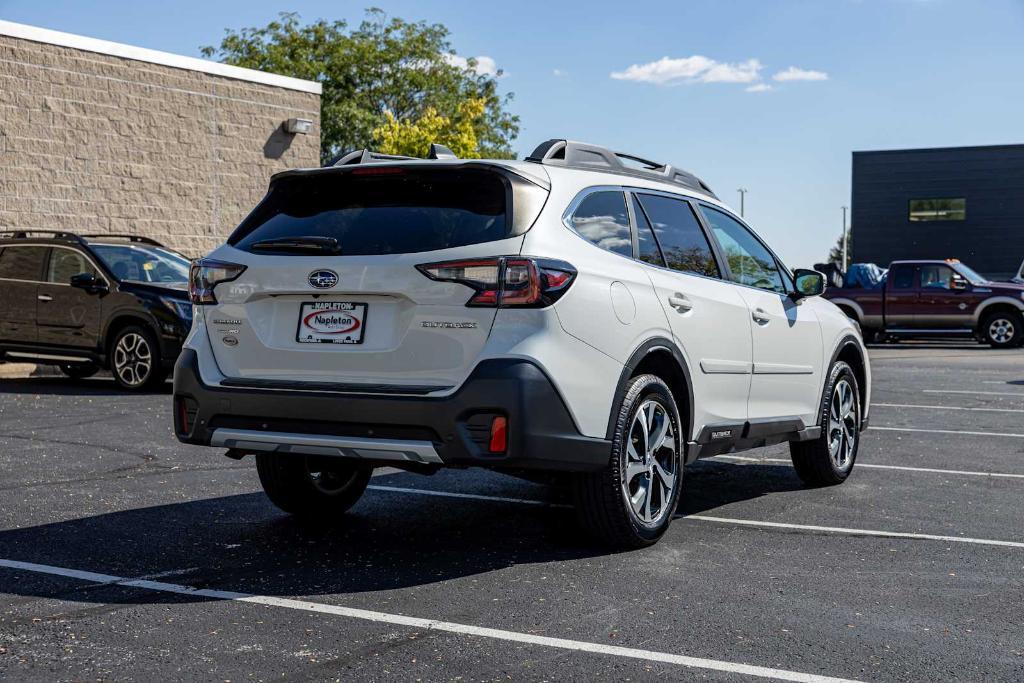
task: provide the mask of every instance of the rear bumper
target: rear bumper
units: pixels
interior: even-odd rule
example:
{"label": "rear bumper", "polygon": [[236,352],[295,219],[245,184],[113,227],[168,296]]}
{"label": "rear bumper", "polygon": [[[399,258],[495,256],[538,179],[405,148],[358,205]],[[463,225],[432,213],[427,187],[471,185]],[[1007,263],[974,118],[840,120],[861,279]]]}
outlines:
{"label": "rear bumper", "polygon": [[[550,380],[537,365],[521,359],[492,359],[481,362],[454,395],[442,397],[378,395],[214,386],[204,384],[199,373],[196,351],[185,347],[178,359],[174,376],[175,433],[183,443],[234,448],[244,451],[272,451],[359,458],[383,462],[401,460],[424,464],[563,471],[587,471],[601,468],[610,460],[610,441],[582,436]],[[487,452],[491,418],[501,415],[508,419],[508,448],[502,455]]]}

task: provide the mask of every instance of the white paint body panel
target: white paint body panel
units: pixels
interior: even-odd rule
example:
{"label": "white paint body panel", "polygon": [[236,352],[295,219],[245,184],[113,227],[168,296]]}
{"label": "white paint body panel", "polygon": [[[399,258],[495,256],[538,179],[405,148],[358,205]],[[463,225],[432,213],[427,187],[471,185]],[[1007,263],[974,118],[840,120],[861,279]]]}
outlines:
{"label": "white paint body panel", "polygon": [[[599,185],[647,188],[697,198],[728,210],[718,201],[652,180],[508,161],[505,166],[550,182],[550,196],[532,228],[522,237],[428,253],[353,257],[263,256],[222,246],[210,256],[248,266],[238,280],[217,286],[218,305],[199,307],[186,347],[197,350],[202,380],[214,386],[225,378],[273,378],[318,381],[450,385],[453,393],[482,359],[519,358],[531,360],[550,378],[583,436],[605,438],[625,364],[640,346],[652,339],[671,339],[687,367],[694,398],[691,440],[706,426],[798,417],[808,426],[815,425],[827,365],[841,342],[854,337],[867,365],[867,354],[853,324],[834,304],[816,297],[794,302],[787,297],[721,280],[674,272],[599,249],[562,223],[565,210],[580,192]],[[463,285],[431,281],[414,268],[418,264],[451,259],[516,254],[569,261],[579,272],[568,292],[555,305],[541,309],[466,308],[471,291]],[[300,303],[316,294],[335,300],[370,303],[365,342],[358,346],[297,343],[294,337]],[[323,267],[338,272],[340,283],[326,295],[307,284],[308,273]],[[473,329],[423,328],[423,321],[476,322]],[[761,325],[752,319],[759,308],[770,322]],[[237,336],[237,346],[222,344],[224,335]],[[870,396],[870,367],[866,367],[866,394]]]}

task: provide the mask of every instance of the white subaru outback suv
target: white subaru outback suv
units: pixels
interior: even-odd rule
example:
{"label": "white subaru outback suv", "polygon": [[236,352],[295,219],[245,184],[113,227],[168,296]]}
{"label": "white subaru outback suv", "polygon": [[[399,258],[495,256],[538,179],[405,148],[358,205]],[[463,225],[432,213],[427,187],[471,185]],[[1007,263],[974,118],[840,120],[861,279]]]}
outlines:
{"label": "white subaru outback suv", "polygon": [[175,431],[180,441],[228,449],[231,458],[254,453],[261,482],[271,501],[287,512],[308,516],[333,516],[351,507],[366,489],[373,467],[386,465],[428,474],[442,467],[478,466],[534,478],[543,473],[569,474],[580,521],[598,538],[617,547],[652,544],[664,533],[680,501],[684,464],[702,457],[788,441],[797,473],[808,485],[840,484],[854,465],[868,412],[870,385],[868,357],[855,324],[823,297],[824,276],[811,270],[789,271],[767,246],[696,177],[672,167],[566,140],[550,140],[523,161],[461,160],[435,144],[428,159],[407,159],[354,151],[328,168],[284,171],[272,177],[268,194],[221,247],[192,265],[194,324],[175,369],[174,384]]}

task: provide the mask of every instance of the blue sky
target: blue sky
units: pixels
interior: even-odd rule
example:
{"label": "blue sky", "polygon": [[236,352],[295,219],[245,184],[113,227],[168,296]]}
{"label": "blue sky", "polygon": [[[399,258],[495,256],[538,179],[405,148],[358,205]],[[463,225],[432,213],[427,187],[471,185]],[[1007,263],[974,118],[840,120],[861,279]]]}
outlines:
{"label": "blue sky", "polygon": [[747,187],[746,217],[793,267],[821,260],[840,232],[841,208],[850,198],[850,154],[852,150],[1014,143],[1024,143],[1024,0],[720,0],[712,2],[632,2],[523,0],[513,3],[480,3],[476,1],[384,0],[362,3],[310,0],[175,0],[160,3],[101,0],[0,0],[0,18],[197,57],[199,46],[218,43],[224,29],[265,24],[283,10],[299,12],[304,19],[361,19],[364,7],[373,4],[398,17],[446,24],[459,55],[490,58],[503,72],[501,87],[516,94],[511,109],[522,117],[522,130],[516,146],[521,156],[548,137],[568,137],[602,144],[686,168],[703,177],[726,203],[738,206],[737,187]]}

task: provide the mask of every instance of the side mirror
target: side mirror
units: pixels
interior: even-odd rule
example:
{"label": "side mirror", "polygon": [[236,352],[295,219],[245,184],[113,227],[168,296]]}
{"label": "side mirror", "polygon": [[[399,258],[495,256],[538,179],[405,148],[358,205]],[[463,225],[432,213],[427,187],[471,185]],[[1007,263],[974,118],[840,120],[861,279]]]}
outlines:
{"label": "side mirror", "polygon": [[956,277],[951,280],[950,286],[952,290],[963,291],[968,289],[968,282],[962,278]]}
{"label": "side mirror", "polygon": [[794,274],[795,288],[794,299],[816,296],[823,294],[826,288],[826,283],[825,276],[821,273],[813,270],[805,269],[795,269]]}
{"label": "side mirror", "polygon": [[71,277],[69,283],[73,287],[82,289],[90,293],[98,293],[107,289],[105,283],[97,278],[93,273],[80,273]]}

